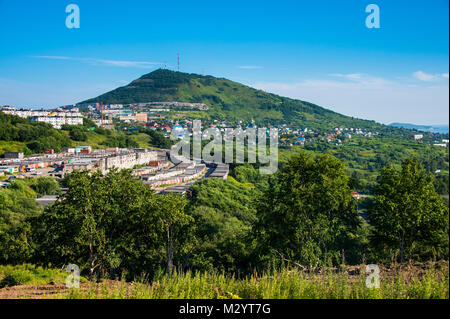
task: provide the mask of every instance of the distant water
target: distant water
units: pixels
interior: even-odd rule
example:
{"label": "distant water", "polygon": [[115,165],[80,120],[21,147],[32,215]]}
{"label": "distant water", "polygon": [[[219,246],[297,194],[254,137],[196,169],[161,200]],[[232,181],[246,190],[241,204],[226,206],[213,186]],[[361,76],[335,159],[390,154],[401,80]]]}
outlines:
{"label": "distant water", "polygon": [[418,125],[406,123],[392,123],[388,126],[401,127],[408,129],[413,129],[421,131],[434,133],[447,134],[449,133],[449,126],[448,124],[440,125]]}

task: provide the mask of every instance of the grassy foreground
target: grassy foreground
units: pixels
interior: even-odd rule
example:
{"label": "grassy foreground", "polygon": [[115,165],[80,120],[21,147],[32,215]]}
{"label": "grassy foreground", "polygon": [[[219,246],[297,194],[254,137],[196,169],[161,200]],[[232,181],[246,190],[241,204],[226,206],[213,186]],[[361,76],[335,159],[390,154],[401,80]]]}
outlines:
{"label": "grassy foreground", "polygon": [[67,289],[63,283],[52,283],[52,285],[24,285],[0,289],[0,298],[45,298],[106,299],[179,299],[189,298],[208,299],[256,299],[260,298],[287,299],[437,299],[449,299],[449,281],[448,262],[420,264],[385,267],[380,266],[380,288],[367,288],[364,266],[347,267],[342,270],[326,271],[322,273],[308,273],[294,269],[287,269],[259,275],[255,273],[251,276],[240,279],[217,273],[176,273],[172,276],[164,276],[150,283],[145,280],[139,280],[132,282],[105,280],[99,283],[82,282],[79,289]]}

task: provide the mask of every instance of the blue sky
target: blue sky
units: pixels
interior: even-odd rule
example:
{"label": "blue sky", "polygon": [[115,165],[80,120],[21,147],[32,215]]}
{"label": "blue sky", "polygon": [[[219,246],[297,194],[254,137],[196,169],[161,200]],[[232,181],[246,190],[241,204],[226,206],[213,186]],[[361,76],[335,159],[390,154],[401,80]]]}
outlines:
{"label": "blue sky", "polygon": [[[123,85],[140,76],[164,65],[171,69],[177,68],[177,52],[181,53],[181,71],[224,77],[271,92],[312,102],[344,114],[378,121],[383,123],[406,122],[421,124],[448,124],[449,82],[449,21],[447,0],[419,1],[388,0],[302,1],[232,1],[190,1],[131,0],[125,1],[63,0],[31,1],[0,0],[0,44],[0,105],[7,104],[22,107],[51,107],[75,103]],[[80,7],[80,29],[68,29],[65,24],[67,14],[64,8],[72,2]],[[365,24],[367,4],[376,3],[380,9],[380,29],[368,29]]]}

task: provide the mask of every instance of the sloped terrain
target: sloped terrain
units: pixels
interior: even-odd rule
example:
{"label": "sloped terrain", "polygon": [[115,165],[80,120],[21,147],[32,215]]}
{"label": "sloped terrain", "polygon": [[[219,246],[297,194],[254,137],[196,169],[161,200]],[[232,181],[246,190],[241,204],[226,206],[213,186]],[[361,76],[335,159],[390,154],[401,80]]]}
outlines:
{"label": "sloped terrain", "polygon": [[310,128],[320,128],[329,129],[337,126],[342,127],[374,128],[385,126],[372,121],[362,120],[342,115],[311,103],[279,96],[259,90],[222,78],[177,72],[164,69],[158,69],[139,78],[126,85],[94,98],[82,102],[80,103],[101,102],[105,104],[121,104],[172,101],[196,103],[204,103],[211,108],[205,112],[205,117],[221,119],[225,118],[232,121],[249,121],[254,120],[259,123],[278,124],[282,123],[304,125]]}

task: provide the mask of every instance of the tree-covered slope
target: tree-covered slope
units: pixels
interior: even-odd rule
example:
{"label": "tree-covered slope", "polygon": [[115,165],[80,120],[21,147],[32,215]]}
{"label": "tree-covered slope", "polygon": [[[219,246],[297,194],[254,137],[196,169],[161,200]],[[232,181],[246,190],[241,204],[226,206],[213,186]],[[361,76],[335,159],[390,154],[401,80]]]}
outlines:
{"label": "tree-covered slope", "polygon": [[119,147],[149,147],[154,146],[159,147],[161,143],[166,141],[165,137],[160,137],[158,132],[151,132],[152,136],[144,132],[132,134],[116,130],[109,130],[97,127],[93,122],[85,118],[83,125],[63,125],[62,129],[53,128],[50,124],[41,122],[31,122],[27,119],[12,115],[6,114],[0,111],[0,156],[7,152],[23,152],[27,155],[39,153],[43,153],[47,149],[53,149],[59,153],[63,147],[68,147],[80,145],[90,145],[94,148]]}
{"label": "tree-covered slope", "polygon": [[173,101],[197,103],[206,103],[210,108],[205,115],[211,118],[224,118],[234,121],[238,120],[247,121],[254,120],[259,123],[281,124],[280,123],[303,125],[312,128],[352,127],[371,128],[381,126],[373,121],[361,120],[339,114],[308,102],[283,97],[252,88],[226,79],[172,71],[164,69],[158,69],[141,77],[125,86],[116,89],[94,98],[87,100],[81,103],[96,102],[102,102],[106,104],[148,102]]}

